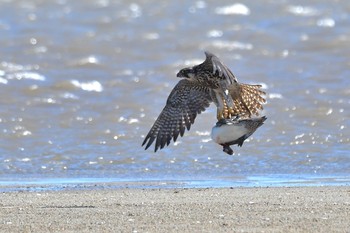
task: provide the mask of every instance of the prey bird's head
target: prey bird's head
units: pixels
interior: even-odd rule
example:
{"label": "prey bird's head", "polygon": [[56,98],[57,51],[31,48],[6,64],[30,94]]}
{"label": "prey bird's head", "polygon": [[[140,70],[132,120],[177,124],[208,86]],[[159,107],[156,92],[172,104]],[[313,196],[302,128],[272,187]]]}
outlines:
{"label": "prey bird's head", "polygon": [[193,68],[183,68],[185,69],[181,69],[177,74],[177,77],[183,78],[187,78],[190,79],[194,77],[195,75]]}

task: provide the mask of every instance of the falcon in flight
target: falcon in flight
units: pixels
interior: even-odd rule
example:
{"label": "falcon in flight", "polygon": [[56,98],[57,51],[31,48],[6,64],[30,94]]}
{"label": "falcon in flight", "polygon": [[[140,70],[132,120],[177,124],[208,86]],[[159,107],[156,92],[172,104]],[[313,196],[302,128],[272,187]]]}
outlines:
{"label": "falcon in flight", "polygon": [[170,144],[171,140],[176,141],[179,135],[183,136],[186,128],[189,130],[197,115],[204,111],[213,101],[217,108],[217,119],[229,119],[236,115],[242,118],[249,118],[253,115],[259,116],[259,110],[263,109],[262,104],[266,102],[262,95],[266,95],[264,91],[260,90],[261,85],[252,85],[239,83],[229,68],[216,56],[209,52],[205,52],[206,58],[204,62],[198,65],[188,68],[181,69],[176,76],[182,78],[173,89],[168,98],[165,106],[147,135],[143,141],[142,146],[146,145],[145,149],[148,149],[155,140],[155,152],[165,146]]}

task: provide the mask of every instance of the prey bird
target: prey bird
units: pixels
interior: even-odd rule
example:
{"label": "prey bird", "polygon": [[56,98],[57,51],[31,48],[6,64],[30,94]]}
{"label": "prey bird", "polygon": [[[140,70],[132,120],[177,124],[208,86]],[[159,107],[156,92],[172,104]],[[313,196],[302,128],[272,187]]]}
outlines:
{"label": "prey bird", "polygon": [[236,144],[241,147],[244,141],[256,131],[264,122],[267,118],[264,116],[259,118],[239,119],[239,117],[228,119],[220,119],[212,129],[211,138],[217,143],[223,147],[223,151],[232,156],[233,152],[230,146]]}
{"label": "prey bird", "polygon": [[146,145],[145,149],[148,149],[155,140],[155,152],[159,149],[161,149],[170,144],[171,140],[176,141],[179,135],[183,137],[186,127],[189,131],[191,126],[194,123],[196,116],[205,110],[213,101],[217,108],[217,119],[229,119],[235,116],[249,118],[253,115],[259,115],[259,110],[263,109],[262,104],[266,102],[262,96],[266,93],[260,89],[262,85],[252,85],[239,83],[230,69],[216,56],[209,52],[205,52],[206,58],[204,62],[198,65],[180,70],[177,74],[177,77],[182,78],[176,85],[171,92],[166,102],[165,106],[143,141],[142,146]]}

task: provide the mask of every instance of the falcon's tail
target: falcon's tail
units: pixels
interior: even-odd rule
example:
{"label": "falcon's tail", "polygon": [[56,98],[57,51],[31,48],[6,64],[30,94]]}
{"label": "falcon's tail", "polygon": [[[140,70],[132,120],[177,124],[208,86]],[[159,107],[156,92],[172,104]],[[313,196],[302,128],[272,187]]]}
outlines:
{"label": "falcon's tail", "polygon": [[263,104],[267,101],[262,96],[267,94],[259,88],[263,87],[260,85],[254,85],[239,83],[240,89],[240,98],[238,98],[234,99],[234,110],[235,114],[242,116],[250,117],[253,115],[259,116],[259,111],[263,109]]}

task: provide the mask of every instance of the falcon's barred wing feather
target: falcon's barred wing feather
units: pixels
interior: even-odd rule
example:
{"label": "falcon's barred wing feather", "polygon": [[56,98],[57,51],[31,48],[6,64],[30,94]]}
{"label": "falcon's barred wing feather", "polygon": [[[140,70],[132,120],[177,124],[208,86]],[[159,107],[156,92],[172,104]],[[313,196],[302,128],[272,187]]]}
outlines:
{"label": "falcon's barred wing feather", "polygon": [[253,115],[259,116],[259,111],[263,109],[262,103],[263,105],[266,101],[262,96],[267,94],[264,91],[260,90],[261,86],[262,85],[254,85],[239,83],[239,89],[240,89],[238,93],[235,91],[230,91],[230,93],[234,102],[233,111],[234,109],[234,115],[239,115],[242,117],[250,117]]}
{"label": "falcon's barred wing feather", "polygon": [[189,130],[192,124],[194,123],[196,116],[206,109],[212,101],[210,89],[195,81],[190,81],[186,79],[183,79],[176,85],[168,97],[166,105],[162,111],[144,140],[142,146],[146,144],[145,149],[148,149],[155,140],[155,153],[158,149],[162,149],[165,145],[169,145],[173,138],[174,143],[177,139],[179,134],[183,136],[185,129]]}

